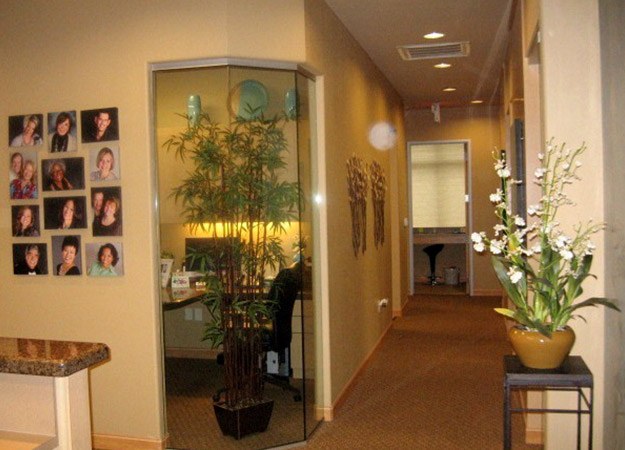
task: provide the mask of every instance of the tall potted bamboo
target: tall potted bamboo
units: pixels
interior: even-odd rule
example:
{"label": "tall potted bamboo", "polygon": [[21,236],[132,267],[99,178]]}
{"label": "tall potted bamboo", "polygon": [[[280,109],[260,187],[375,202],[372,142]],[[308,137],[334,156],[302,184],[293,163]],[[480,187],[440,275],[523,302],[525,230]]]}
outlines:
{"label": "tall potted bamboo", "polygon": [[262,342],[263,338],[263,325],[272,315],[272,300],[263,295],[266,270],[276,270],[284,261],[281,236],[285,231],[285,224],[298,218],[299,186],[297,182],[284,180],[285,157],[288,147],[284,132],[285,116],[266,117],[257,114],[248,120],[239,117],[227,127],[214,122],[203,113],[197,121],[189,121],[186,129],[172,136],[164,145],[182,161],[191,159],[194,167],[172,193],[182,208],[185,222],[195,233],[199,228],[213,238],[214,246],[197,251],[191,257],[197,259],[205,273],[207,289],[203,302],[211,316],[205,327],[204,339],[210,341],[213,347],[222,346],[224,361],[223,389],[214,402],[216,415],[223,433],[239,438],[245,434],[266,430],[274,403],[263,398]]}

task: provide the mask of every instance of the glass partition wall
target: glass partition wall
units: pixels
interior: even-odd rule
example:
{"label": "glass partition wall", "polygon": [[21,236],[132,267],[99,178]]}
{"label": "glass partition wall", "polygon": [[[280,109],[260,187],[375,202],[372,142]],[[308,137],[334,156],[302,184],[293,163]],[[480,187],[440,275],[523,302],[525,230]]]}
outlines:
{"label": "glass partition wall", "polygon": [[[312,284],[312,251],[311,158],[310,101],[314,82],[294,70],[270,69],[225,65],[154,71],[156,149],[158,165],[158,205],[163,286],[161,290],[163,309],[163,329],[167,431],[169,436],[168,448],[180,449],[245,448],[252,449],[271,448],[305,440],[317,424],[315,409],[315,369],[314,302]],[[286,231],[281,237],[285,260],[281,267],[269,268],[264,290],[270,289],[272,280],[283,267],[295,267],[301,277],[301,285],[293,308],[291,342],[287,359],[269,353],[263,362],[267,377],[280,383],[264,382],[264,396],[275,401],[267,431],[247,435],[238,440],[222,435],[213,410],[213,396],[223,384],[223,367],[220,363],[220,348],[213,349],[210,342],[203,340],[206,323],[210,318],[193,283],[200,275],[189,259],[190,246],[201,244],[208,235],[201,227],[194,230],[185,225],[181,202],[172,197],[172,191],[193,169],[194,162],[188,158],[183,161],[172,151],[166,151],[166,140],[185,129],[198,111],[208,115],[212,121],[227,127],[238,118],[252,118],[261,114],[266,118],[284,114],[287,118],[283,130],[288,147],[286,165],[279,175],[281,181],[297,182],[300,188],[298,220],[282,224]],[[186,277],[178,277],[183,271],[189,276],[190,286],[185,287]],[[172,282],[182,281],[181,287],[172,289]],[[293,389],[284,389],[284,382],[288,383]]]}

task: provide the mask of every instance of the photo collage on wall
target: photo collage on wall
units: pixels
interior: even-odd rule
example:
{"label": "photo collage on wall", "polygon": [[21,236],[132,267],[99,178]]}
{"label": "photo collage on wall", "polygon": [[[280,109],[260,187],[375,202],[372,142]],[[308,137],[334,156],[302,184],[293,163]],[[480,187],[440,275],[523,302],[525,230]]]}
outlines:
{"label": "photo collage on wall", "polygon": [[121,157],[118,108],[112,107],[80,111],[79,116],[75,110],[8,116],[9,194],[13,242],[13,274],[18,275],[56,275],[120,276],[124,274],[122,253],[123,215],[121,178]]}

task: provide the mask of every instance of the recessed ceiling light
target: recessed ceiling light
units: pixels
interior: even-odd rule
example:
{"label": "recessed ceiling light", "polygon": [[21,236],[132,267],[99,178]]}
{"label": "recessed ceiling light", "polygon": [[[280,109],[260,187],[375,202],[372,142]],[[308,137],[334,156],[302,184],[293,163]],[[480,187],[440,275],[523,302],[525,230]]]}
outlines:
{"label": "recessed ceiling light", "polygon": [[440,63],[433,66],[436,68],[442,69],[451,67],[451,64],[447,63]]}
{"label": "recessed ceiling light", "polygon": [[474,104],[482,104],[483,102],[483,100],[472,100],[471,103]]}
{"label": "recessed ceiling light", "polygon": [[442,90],[445,92],[452,92],[456,91],[456,88],[452,87],[447,87]]}
{"label": "recessed ceiling light", "polygon": [[439,39],[445,36],[445,34],[444,33],[434,32],[430,32],[432,33],[425,34],[423,37],[427,39]]}

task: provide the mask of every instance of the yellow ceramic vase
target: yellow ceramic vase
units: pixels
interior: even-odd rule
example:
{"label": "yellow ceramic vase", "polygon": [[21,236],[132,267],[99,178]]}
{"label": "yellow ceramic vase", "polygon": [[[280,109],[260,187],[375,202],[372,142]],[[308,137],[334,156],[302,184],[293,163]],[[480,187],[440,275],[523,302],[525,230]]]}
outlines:
{"label": "yellow ceramic vase", "polygon": [[538,369],[554,369],[559,367],[563,362],[570,352],[575,340],[575,334],[571,328],[567,326],[560,330],[553,332],[551,338],[548,337],[535,330],[528,330],[515,326],[510,329],[508,334],[512,347],[523,365],[529,368]]}

